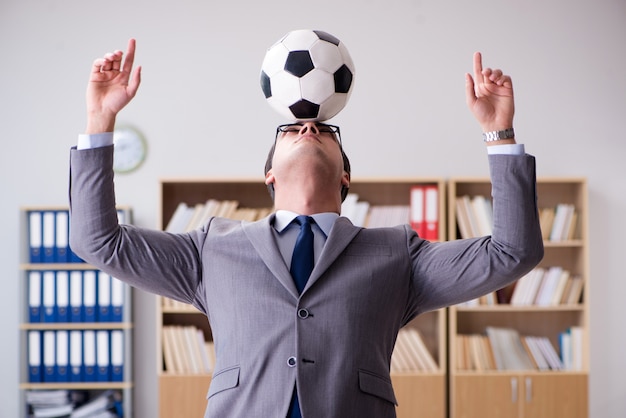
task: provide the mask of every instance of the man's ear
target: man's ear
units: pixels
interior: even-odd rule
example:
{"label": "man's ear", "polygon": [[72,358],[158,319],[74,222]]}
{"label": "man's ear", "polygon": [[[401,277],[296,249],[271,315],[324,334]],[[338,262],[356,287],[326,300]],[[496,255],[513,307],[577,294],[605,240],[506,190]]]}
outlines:
{"label": "man's ear", "polygon": [[341,183],[343,187],[345,187],[349,188],[350,182],[350,174],[345,171],[344,171],[342,176]]}
{"label": "man's ear", "polygon": [[272,184],[275,182],[275,178],[274,177],[271,169],[266,173],[265,178],[265,184],[268,185]]}

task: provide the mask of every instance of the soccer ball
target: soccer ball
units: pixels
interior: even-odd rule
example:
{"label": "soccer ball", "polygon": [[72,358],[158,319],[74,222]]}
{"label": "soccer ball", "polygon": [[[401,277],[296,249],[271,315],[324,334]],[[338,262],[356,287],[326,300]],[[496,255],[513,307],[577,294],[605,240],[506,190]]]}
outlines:
{"label": "soccer ball", "polygon": [[295,30],[287,34],[268,49],[262,63],[260,81],[262,90],[270,106],[286,119],[300,122],[309,121],[323,121],[331,118],[344,108],[351,94],[355,72],[354,64],[345,45],[337,38],[325,32],[317,30]]}

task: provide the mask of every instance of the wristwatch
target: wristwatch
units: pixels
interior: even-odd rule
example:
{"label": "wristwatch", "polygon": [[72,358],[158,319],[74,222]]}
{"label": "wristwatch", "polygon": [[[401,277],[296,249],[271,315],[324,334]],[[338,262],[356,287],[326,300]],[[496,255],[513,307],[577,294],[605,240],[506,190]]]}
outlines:
{"label": "wristwatch", "polygon": [[485,142],[497,141],[497,140],[514,138],[515,134],[513,128],[508,128],[508,129],[497,131],[483,132],[483,138]]}

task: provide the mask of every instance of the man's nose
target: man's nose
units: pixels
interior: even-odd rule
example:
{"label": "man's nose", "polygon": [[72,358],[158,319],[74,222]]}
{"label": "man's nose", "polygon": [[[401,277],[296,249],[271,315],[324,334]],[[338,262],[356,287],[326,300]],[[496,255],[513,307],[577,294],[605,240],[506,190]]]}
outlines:
{"label": "man's nose", "polygon": [[315,123],[316,122],[307,122],[303,124],[301,129],[300,132],[301,135],[306,133],[309,131],[315,134],[319,134],[319,131]]}

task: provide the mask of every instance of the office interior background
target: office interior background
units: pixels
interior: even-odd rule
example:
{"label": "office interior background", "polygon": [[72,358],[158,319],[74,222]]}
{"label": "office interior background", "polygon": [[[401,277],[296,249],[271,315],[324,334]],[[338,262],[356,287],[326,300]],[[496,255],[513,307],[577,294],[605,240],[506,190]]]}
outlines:
{"label": "office interior background", "polygon": [[[266,104],[257,79],[265,50],[288,31],[301,28],[322,29],[335,35],[346,44],[356,65],[355,88],[347,107],[331,121],[341,126],[345,149],[352,160],[353,177],[488,176],[488,168],[480,130],[465,104],[464,73],[472,70],[472,52],[483,51],[485,66],[499,67],[513,77],[516,99],[516,136],[537,159],[538,176],[571,176],[588,178],[591,285],[591,335],[590,416],[594,418],[620,418],[626,415],[626,365],[624,237],[626,233],[626,146],[623,123],[626,112],[626,2],[622,0],[320,0],[313,2],[278,0],[238,2],[189,0],[167,1],[1,0],[0,5],[0,120],[2,128],[0,274],[3,300],[0,306],[0,418],[18,415],[18,325],[19,208],[27,205],[68,205],[69,150],[85,127],[85,88],[93,59],[115,49],[125,50],[129,36],[137,39],[136,64],[143,65],[143,81],[136,99],[118,116],[118,123],[132,124],[143,132],[149,143],[148,158],[138,171],[116,177],[118,203],[132,206],[136,225],[156,228],[159,214],[158,179],[176,177],[263,178],[263,165],[277,125],[284,121]],[[135,415],[141,418],[156,417],[155,296],[134,292],[134,347]]]}

